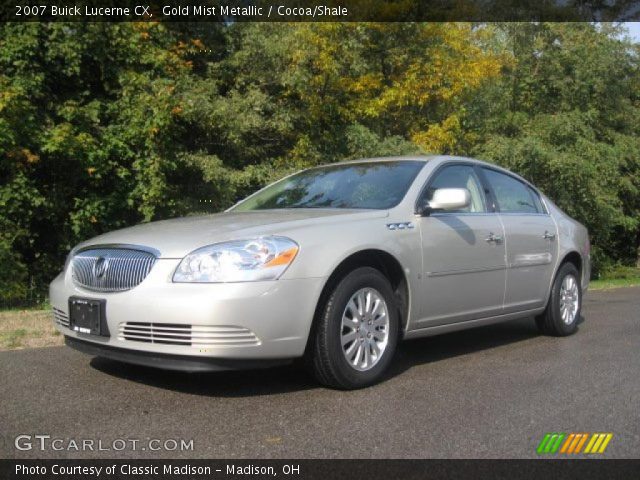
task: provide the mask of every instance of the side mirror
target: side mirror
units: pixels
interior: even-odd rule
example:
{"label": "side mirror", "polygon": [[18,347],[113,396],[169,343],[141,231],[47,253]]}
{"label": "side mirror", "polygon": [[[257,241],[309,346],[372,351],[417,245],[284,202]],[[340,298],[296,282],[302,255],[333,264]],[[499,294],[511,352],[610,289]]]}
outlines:
{"label": "side mirror", "polygon": [[471,202],[470,192],[464,188],[443,188],[441,189],[437,189],[433,194],[432,200],[427,203],[421,210],[420,214],[424,215],[431,211],[438,210],[450,211],[453,210],[458,210],[469,206]]}

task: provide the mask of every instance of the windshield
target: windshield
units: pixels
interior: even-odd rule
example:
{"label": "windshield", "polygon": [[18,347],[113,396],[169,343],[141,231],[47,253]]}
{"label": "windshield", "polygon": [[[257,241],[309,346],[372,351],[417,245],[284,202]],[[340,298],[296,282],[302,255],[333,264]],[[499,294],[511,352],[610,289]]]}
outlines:
{"label": "windshield", "polygon": [[303,208],[387,209],[397,205],[402,199],[418,173],[425,163],[421,161],[402,160],[338,165],[316,168],[304,171],[277,182],[235,206],[232,211],[245,211],[271,209]]}

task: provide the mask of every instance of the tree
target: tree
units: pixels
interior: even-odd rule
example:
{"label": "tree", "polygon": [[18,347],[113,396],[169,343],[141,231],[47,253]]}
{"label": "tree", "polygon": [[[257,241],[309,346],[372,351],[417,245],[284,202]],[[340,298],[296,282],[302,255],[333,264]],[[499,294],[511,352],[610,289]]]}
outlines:
{"label": "tree", "polygon": [[591,24],[509,24],[502,27],[502,42],[512,51],[513,61],[505,71],[500,83],[486,90],[477,106],[475,122],[484,140],[473,149],[474,153],[520,173],[540,187],[566,211],[589,227],[592,239],[595,272],[614,262],[629,263],[635,260],[640,226],[638,203],[640,192],[640,111],[638,103],[638,56],[631,45],[619,36],[620,31],[614,26],[597,27]]}
{"label": "tree", "polygon": [[[229,28],[229,55],[219,62],[213,62],[191,92],[192,98],[184,115],[189,121],[196,140],[191,145],[189,159],[203,170],[212,186],[210,193],[216,209],[228,204],[229,197],[236,199],[267,181],[296,168],[363,156],[402,154],[433,150],[453,151],[465,140],[461,127],[466,115],[461,106],[476,87],[499,73],[502,56],[482,48],[491,32],[490,28],[475,29],[466,24],[391,24],[325,23],[287,25],[242,23]],[[225,193],[214,185],[226,185]]]}
{"label": "tree", "polygon": [[[179,135],[180,96],[191,67],[185,59],[185,46],[161,24],[5,23],[0,28],[0,221],[3,228],[0,243],[0,255],[12,259],[2,263],[0,278],[26,286],[26,272],[38,291],[42,291],[55,273],[61,268],[65,253],[77,241],[107,230],[184,211],[178,185],[172,179],[180,174],[175,141]],[[2,282],[3,298],[14,301],[17,294],[4,294],[4,290],[22,292]]]}
{"label": "tree", "polygon": [[206,23],[34,23],[0,25],[0,297],[6,305],[23,301],[34,293],[42,295],[73,244],[105,231],[170,216],[220,211],[270,181],[296,169],[350,158],[430,152],[474,155],[498,163],[524,175],[591,230],[596,271],[614,263],[635,263],[640,253],[640,50],[620,38],[618,27],[607,25],[544,23],[479,25],[446,23]]}

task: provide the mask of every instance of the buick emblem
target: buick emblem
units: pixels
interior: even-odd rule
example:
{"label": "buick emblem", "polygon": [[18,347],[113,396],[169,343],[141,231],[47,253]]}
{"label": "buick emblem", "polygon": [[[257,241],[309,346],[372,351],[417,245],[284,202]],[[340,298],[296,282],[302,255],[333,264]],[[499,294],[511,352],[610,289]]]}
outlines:
{"label": "buick emblem", "polygon": [[109,262],[107,258],[103,257],[99,257],[96,261],[93,267],[93,272],[96,278],[99,279],[103,277],[106,273],[109,266]]}

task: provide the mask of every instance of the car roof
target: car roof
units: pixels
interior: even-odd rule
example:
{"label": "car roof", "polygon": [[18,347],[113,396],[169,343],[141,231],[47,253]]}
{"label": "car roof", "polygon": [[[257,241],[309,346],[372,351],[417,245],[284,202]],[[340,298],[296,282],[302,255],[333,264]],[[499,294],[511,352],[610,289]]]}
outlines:
{"label": "car roof", "polygon": [[320,166],[342,165],[346,164],[363,163],[383,162],[400,161],[419,161],[425,163],[429,161],[440,157],[441,156],[430,155],[432,156],[416,155],[406,155],[404,156],[398,156],[376,157],[364,158],[349,160],[327,164],[321,165]]}
{"label": "car roof", "polygon": [[417,161],[426,163],[432,161],[463,161],[476,163],[499,168],[497,165],[473,158],[460,156],[446,155],[404,155],[402,156],[372,157],[349,160],[321,165],[318,167],[337,165],[359,163],[384,162],[397,161]]}
{"label": "car roof", "polygon": [[374,157],[368,158],[363,158],[345,161],[320,165],[310,168],[320,168],[329,166],[354,164],[363,163],[386,162],[399,161],[416,161],[425,163],[430,162],[442,163],[456,161],[473,163],[491,168],[505,173],[522,181],[540,193],[538,189],[530,181],[511,171],[495,164],[469,157],[448,155],[404,155],[402,156]]}

